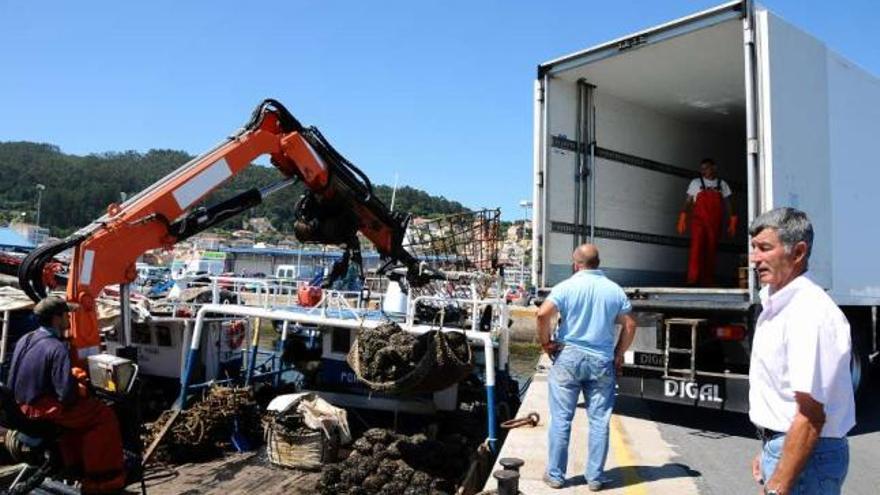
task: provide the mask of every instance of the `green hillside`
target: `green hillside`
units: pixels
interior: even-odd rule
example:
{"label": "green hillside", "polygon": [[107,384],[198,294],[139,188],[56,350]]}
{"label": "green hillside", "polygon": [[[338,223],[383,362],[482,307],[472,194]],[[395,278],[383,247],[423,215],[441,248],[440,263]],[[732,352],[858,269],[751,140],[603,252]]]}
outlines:
{"label": "green hillside", "polygon": [[[55,145],[27,142],[0,142],[0,224],[4,224],[13,218],[20,218],[24,211],[27,221],[34,222],[37,193],[36,184],[43,184],[47,188],[43,191],[40,224],[50,228],[54,236],[63,236],[99,217],[109,204],[120,201],[121,194],[134,195],[192,158],[186,152],[170,150],[151,150],[145,153],[131,151],[96,154],[81,156],[65,154]],[[409,187],[400,187],[397,192],[395,210],[408,212],[418,216],[432,216],[464,211],[465,207],[459,203]],[[293,209],[303,189],[298,184],[271,197],[266,203],[246,213],[248,217],[267,216],[275,227],[283,232],[291,231]],[[271,167],[252,166],[226,184],[208,199],[209,204],[215,198],[226,198],[252,187],[262,187],[277,181],[282,177]],[[392,191],[390,186],[376,185],[375,190],[379,198],[389,205]],[[226,228],[238,228],[240,221],[229,220]]]}

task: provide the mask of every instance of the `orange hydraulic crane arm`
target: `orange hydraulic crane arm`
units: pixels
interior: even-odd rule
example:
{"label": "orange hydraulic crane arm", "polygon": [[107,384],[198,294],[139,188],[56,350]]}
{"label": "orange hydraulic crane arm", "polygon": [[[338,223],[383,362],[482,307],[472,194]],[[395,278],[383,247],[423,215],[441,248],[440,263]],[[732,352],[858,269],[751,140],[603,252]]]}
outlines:
{"label": "orange hydraulic crane arm", "polygon": [[[296,180],[302,181],[309,191],[298,206],[297,235],[304,241],[334,243],[355,243],[358,230],[371,240],[383,256],[412,268],[417,267],[418,261],[401,246],[407,218],[390,212],[373,194],[369,179],[334,150],[315,128],[305,128],[276,100],[266,100],[256,108],[250,121],[231,138],[176,170],[121,205],[110,205],[105,215],[66,239],[34,250],[21,265],[19,279],[22,287],[35,302],[46,295],[42,280],[42,266],[56,254],[70,247],[74,248],[67,289],[67,300],[81,304],[81,309],[73,314],[71,325],[72,343],[79,359],[98,352],[99,338],[95,300],[107,285],[132,282],[136,279],[135,260],[149,249],[165,248],[261,202],[264,196]],[[269,154],[272,162],[288,180],[271,188],[250,191],[211,207],[195,207],[205,196],[248,166],[259,156]]]}

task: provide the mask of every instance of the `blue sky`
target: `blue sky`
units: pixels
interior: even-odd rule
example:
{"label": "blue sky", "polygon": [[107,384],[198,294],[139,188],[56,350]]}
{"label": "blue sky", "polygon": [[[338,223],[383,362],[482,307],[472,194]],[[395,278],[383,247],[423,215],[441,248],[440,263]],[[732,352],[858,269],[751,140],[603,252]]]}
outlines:
{"label": "blue sky", "polygon": [[[0,1],[0,141],[25,140],[57,144],[67,153],[160,149],[178,149],[197,154],[208,149],[246,121],[252,108],[265,97],[279,98],[302,122],[319,126],[334,145],[378,183],[392,184],[397,173],[401,182],[461,202],[470,207],[501,207],[506,219],[522,217],[518,202],[531,196],[532,144],[532,87],[537,63],[721,3],[717,1],[645,0],[531,2],[513,1],[270,1],[27,2]],[[880,74],[880,49],[874,38],[880,30],[880,1],[849,1],[830,7],[825,1],[764,1],[765,5],[874,74]]]}

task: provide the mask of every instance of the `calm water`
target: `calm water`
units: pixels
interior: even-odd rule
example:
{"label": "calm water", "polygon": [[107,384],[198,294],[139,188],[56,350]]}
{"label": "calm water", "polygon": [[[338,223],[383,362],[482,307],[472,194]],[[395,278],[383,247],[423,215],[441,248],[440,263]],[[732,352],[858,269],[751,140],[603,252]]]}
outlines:
{"label": "calm water", "polygon": [[520,383],[521,392],[524,392],[525,388],[534,374],[541,350],[540,346],[535,343],[511,343],[510,348],[510,364],[511,374]]}

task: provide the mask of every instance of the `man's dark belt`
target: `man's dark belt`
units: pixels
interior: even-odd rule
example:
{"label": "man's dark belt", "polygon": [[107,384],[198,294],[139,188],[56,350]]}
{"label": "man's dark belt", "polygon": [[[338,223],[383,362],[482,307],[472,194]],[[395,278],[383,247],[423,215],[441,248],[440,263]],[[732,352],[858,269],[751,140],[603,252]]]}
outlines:
{"label": "man's dark belt", "polygon": [[761,427],[757,427],[757,431],[758,439],[765,443],[776,437],[781,435],[785,435],[785,432],[780,432],[773,430]]}

